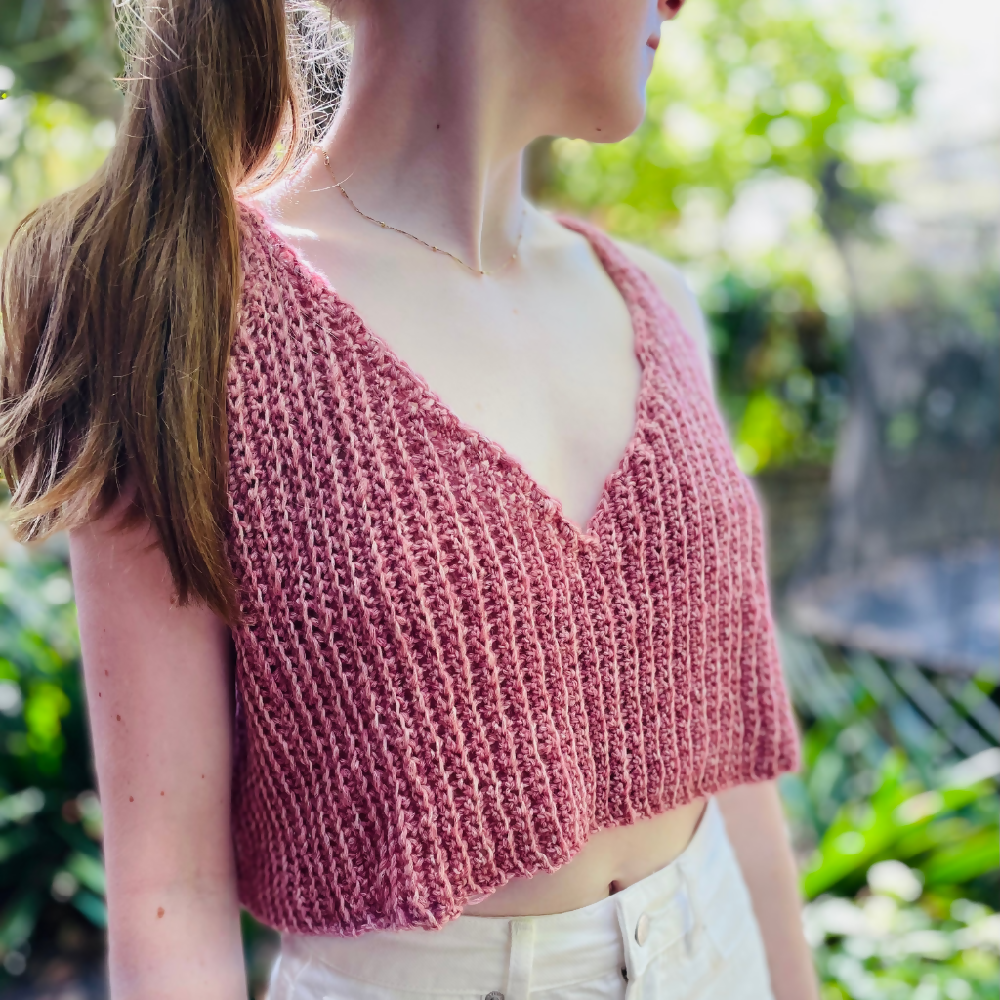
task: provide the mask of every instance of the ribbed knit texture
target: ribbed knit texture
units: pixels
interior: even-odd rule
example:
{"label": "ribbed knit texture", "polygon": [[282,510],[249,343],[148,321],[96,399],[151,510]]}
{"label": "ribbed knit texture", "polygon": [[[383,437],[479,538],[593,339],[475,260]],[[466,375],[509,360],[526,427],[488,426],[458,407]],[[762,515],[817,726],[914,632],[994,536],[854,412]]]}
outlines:
{"label": "ribbed knit texture", "polygon": [[514,877],[555,869],[572,859],[595,830],[626,825],[735,784],[768,779],[798,766],[798,745],[775,645],[763,553],[761,515],[751,484],[738,469],[694,344],[650,280],[606,235],[578,221],[560,220],[589,239],[630,309],[642,375],[634,433],[585,531],[571,522],[510,454],[459,420],[276,231],[258,206],[240,200],[244,286],[229,376],[229,552],[247,622],[235,631],[238,688],[232,806],[239,898],[255,917],[282,931],[350,935],[377,928],[436,927],[457,916],[472,896],[490,892]]}

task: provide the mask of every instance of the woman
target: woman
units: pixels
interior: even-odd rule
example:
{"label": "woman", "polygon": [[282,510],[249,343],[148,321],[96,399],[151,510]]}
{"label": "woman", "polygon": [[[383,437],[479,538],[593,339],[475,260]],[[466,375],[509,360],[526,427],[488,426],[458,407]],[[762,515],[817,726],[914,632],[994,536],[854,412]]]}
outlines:
{"label": "woman", "polygon": [[23,538],[68,526],[106,841],[111,997],[244,997],[238,905],[284,932],[270,1000],[330,997],[712,997],[795,1000],[816,995],[775,777],[797,765],[797,743],[778,667],[763,569],[759,510],[734,464],[714,402],[703,320],[677,272],[656,257],[530,206],[521,196],[522,149],[539,134],[619,141],[638,127],[659,32],[683,0],[583,0],[575,5],[517,0],[347,0],[336,9],[354,33],[352,64],[335,123],[291,172],[289,156],[253,189],[292,108],[292,151],[304,141],[281,0],[180,0],[145,14],[149,25],[118,144],[94,181],[45,205],[22,224],[5,259],[3,457]]}

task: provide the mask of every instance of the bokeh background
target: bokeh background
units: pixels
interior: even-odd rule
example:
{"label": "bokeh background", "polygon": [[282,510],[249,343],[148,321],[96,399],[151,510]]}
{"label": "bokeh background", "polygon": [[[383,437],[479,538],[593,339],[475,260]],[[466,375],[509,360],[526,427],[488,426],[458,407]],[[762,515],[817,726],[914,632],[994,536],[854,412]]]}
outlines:
{"label": "bokeh background", "polygon": [[[781,783],[801,873],[806,931],[815,949],[825,1000],[888,998],[967,1000],[1000,996],[998,789],[1000,770],[1000,73],[1000,4],[987,0],[692,0],[665,32],[650,82],[648,119],[634,137],[599,147],[580,140],[540,140],[527,153],[526,185],[537,202],[594,219],[614,234],[647,245],[681,265],[710,320],[720,393],[740,466],[752,477],[768,512],[769,561],[785,671],[805,741],[805,767]],[[67,1000],[105,996],[101,809],[90,761],[72,587],[63,537],[27,549],[0,532],[0,995]],[[122,99],[111,78],[123,73],[110,0],[2,0],[0,21],[0,247],[27,211],[94,172],[114,141]],[[251,997],[263,1000],[276,936],[243,914]]]}

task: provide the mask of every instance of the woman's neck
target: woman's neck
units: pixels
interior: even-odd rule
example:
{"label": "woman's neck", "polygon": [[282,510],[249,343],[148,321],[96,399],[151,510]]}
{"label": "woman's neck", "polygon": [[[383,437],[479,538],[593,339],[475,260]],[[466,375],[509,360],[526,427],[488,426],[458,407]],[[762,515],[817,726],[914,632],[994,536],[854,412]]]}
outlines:
{"label": "woman's neck", "polygon": [[534,137],[525,107],[530,107],[514,55],[504,43],[510,36],[485,5],[465,1],[437,6],[449,16],[406,18],[392,1],[381,8],[378,17],[363,20],[356,26],[354,54],[340,109],[325,145],[335,174],[361,211],[451,252],[472,268],[489,270],[509,259],[519,240],[522,223],[521,162],[524,145]]}

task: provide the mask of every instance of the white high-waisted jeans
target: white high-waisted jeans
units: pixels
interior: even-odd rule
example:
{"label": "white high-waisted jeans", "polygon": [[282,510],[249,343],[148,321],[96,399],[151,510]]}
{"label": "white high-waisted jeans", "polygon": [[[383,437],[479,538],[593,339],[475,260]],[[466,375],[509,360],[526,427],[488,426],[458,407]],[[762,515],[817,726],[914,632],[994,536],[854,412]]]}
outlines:
{"label": "white high-waisted jeans", "polygon": [[720,809],[712,797],[687,849],[669,865],[623,890],[586,907],[558,914],[512,918],[462,916],[435,930],[372,932],[353,938],[285,934],[271,977],[269,1000],[585,1000],[773,1000],[763,944],[744,880],[730,845]]}

